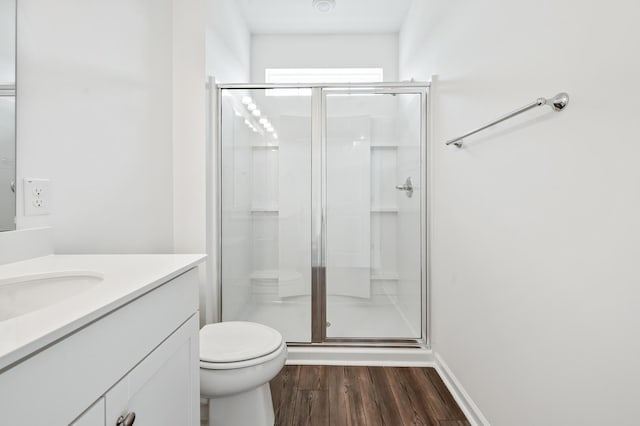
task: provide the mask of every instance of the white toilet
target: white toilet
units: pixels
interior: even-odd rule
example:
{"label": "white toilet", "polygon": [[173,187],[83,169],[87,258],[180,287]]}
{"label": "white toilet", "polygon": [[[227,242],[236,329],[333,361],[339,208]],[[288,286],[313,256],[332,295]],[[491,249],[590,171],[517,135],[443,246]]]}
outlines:
{"label": "white toilet", "polygon": [[280,371],[284,365],[287,355],[286,343],[279,332],[262,324],[234,321],[206,325],[200,331],[200,387],[201,397],[209,400],[209,426],[274,426],[274,414],[269,383]]}

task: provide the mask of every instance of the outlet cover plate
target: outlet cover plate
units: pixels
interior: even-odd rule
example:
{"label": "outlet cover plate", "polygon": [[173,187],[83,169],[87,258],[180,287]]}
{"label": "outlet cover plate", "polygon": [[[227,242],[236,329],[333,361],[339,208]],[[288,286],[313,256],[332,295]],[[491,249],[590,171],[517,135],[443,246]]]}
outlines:
{"label": "outlet cover plate", "polygon": [[24,216],[46,215],[50,214],[51,190],[51,184],[49,179],[45,179],[25,178],[23,187],[24,209]]}

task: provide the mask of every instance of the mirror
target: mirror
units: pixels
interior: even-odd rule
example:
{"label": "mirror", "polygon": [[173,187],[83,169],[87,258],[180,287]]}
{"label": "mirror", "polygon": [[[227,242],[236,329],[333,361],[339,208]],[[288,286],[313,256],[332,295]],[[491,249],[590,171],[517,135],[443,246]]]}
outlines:
{"label": "mirror", "polygon": [[0,0],[0,231],[15,230],[16,203],[15,198],[16,161],[15,118],[16,94],[16,0]]}

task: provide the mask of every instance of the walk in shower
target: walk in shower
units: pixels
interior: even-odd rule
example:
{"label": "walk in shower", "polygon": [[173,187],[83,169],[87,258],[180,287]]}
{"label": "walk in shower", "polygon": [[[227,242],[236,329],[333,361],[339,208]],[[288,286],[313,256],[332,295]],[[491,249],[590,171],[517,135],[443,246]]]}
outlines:
{"label": "walk in shower", "polygon": [[263,323],[279,330],[290,344],[383,344],[404,345],[427,344],[428,255],[427,250],[427,84],[416,83],[389,83],[365,85],[218,85],[217,185],[219,314],[222,321],[243,320]]}

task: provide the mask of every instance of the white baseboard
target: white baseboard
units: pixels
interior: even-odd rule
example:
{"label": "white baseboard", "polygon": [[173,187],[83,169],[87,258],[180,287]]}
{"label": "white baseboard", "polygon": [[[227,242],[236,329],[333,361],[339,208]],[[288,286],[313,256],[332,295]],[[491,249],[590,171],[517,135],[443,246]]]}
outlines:
{"label": "white baseboard", "polygon": [[287,365],[343,365],[366,366],[403,366],[432,367],[436,366],[432,351],[424,348],[381,348],[337,347],[295,346],[288,348]]}
{"label": "white baseboard", "polygon": [[479,408],[473,401],[470,396],[439,354],[434,353],[435,367],[438,373],[454,398],[464,413],[470,423],[474,426],[490,426],[489,422],[481,412]]}

